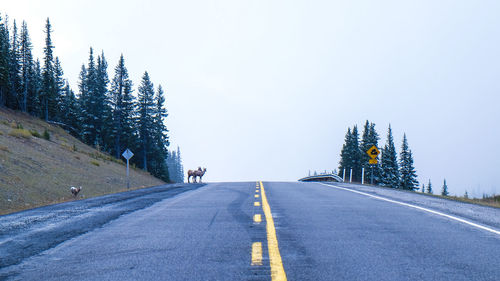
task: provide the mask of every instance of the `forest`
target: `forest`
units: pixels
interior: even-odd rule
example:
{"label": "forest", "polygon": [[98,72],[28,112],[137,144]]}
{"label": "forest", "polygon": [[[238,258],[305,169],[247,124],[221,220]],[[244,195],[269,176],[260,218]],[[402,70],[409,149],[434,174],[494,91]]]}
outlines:
{"label": "forest", "polygon": [[114,69],[112,77],[108,76],[108,64],[103,50],[98,54],[90,47],[87,62],[82,64],[78,82],[78,89],[76,93],[65,78],[60,59],[56,54],[56,49],[52,39],[52,26],[48,17],[44,26],[45,42],[43,49],[43,59],[35,58],[32,53],[33,48],[26,21],[19,28],[15,20],[11,24],[6,16],[0,15],[0,106],[24,112],[61,127],[85,143],[120,159],[122,153],[127,147],[136,154],[131,160],[132,164],[167,182],[183,182],[183,171],[179,148],[175,151],[169,152],[169,132],[165,123],[168,113],[166,108],[165,93],[161,85],[155,86],[148,72],[144,71],[136,90],[128,72],[125,59],[122,53]]}

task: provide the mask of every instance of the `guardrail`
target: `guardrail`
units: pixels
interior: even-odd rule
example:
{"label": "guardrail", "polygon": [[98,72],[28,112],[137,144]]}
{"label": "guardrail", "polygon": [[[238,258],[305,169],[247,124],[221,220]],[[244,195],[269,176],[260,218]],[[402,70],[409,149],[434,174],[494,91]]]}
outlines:
{"label": "guardrail", "polygon": [[306,182],[312,182],[317,181],[322,182],[327,181],[334,182],[343,182],[343,179],[337,175],[333,174],[319,174],[321,175],[310,176],[299,179],[299,181]]}

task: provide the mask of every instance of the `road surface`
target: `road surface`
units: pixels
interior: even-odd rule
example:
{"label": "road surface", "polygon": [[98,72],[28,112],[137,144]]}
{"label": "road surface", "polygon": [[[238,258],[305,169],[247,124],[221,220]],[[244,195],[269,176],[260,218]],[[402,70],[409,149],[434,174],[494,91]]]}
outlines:
{"label": "road surface", "polygon": [[[121,214],[100,225],[87,226],[85,231],[53,244],[46,249],[14,260],[0,268],[0,279],[13,280],[399,280],[500,280],[500,233],[497,225],[474,220],[467,216],[468,208],[484,209],[485,214],[500,216],[499,209],[480,207],[439,199],[443,206],[450,204],[463,204],[464,216],[447,213],[421,204],[417,205],[369,192],[362,192],[359,187],[340,184],[326,185],[317,183],[249,182],[243,183],[212,183],[201,186],[184,186],[144,195],[156,197],[145,206]],[[30,229],[32,244],[37,244],[37,234],[51,225]],[[66,223],[62,225],[55,224],[59,234],[66,228],[77,229],[79,224]],[[86,217],[100,217],[99,206],[95,205]],[[4,234],[0,240],[0,253],[8,256],[13,254],[1,250],[8,236]],[[22,245],[22,237],[13,230],[10,235]],[[3,216],[0,220],[7,224],[9,216]],[[23,217],[18,214],[10,223]],[[45,237],[43,241],[47,244],[50,239]],[[410,194],[421,198],[426,196]]]}

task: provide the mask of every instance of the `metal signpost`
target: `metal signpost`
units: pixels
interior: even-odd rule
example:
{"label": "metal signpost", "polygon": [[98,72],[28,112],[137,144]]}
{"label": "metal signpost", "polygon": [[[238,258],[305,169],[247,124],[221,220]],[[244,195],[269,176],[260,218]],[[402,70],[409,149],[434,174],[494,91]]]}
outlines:
{"label": "metal signpost", "polygon": [[378,163],[378,162],[377,158],[380,153],[380,152],[376,146],[374,144],[371,148],[366,151],[366,152],[369,156],[372,159],[369,159],[369,163],[371,166],[371,183],[373,186],[373,169],[374,165]]}
{"label": "metal signpost", "polygon": [[131,188],[130,187],[129,172],[129,159],[133,157],[134,154],[127,148],[123,153],[122,155],[127,161],[127,168],[126,172],[127,178],[127,189]]}

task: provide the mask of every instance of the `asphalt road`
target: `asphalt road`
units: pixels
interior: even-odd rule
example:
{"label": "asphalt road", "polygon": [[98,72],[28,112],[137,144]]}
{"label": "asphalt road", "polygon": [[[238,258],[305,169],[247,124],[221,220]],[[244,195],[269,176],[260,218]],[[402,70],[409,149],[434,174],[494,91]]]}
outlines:
{"label": "asphalt road", "polygon": [[[55,206],[44,210],[53,218],[35,223],[36,227],[21,228],[16,225],[30,214],[0,217],[0,226],[9,228],[10,232],[0,232],[0,252],[2,260],[11,260],[0,265],[0,279],[15,280],[271,280],[272,275],[278,281],[280,265],[289,280],[500,280],[500,236],[495,225],[485,225],[490,231],[424,210],[372,197],[362,194],[316,183],[293,183],[263,182],[264,190],[254,183],[216,183],[160,189],[122,201],[102,206],[102,212],[123,208],[127,210],[109,219],[89,226],[83,218],[71,224],[71,218],[57,219],[57,211],[70,207]],[[47,233],[42,240],[46,246],[25,255],[17,255],[13,245],[38,245],[37,234],[49,232],[58,239],[52,240]],[[100,217],[98,200],[86,211],[81,209],[92,222]],[[128,205],[150,196],[155,197],[139,208],[126,209]],[[475,212],[500,215],[500,210],[485,207],[476,208]],[[63,238],[66,227],[74,234]],[[266,215],[266,206],[271,209],[272,217]],[[442,200],[444,206],[449,200]],[[31,242],[24,241],[27,236]]]}

